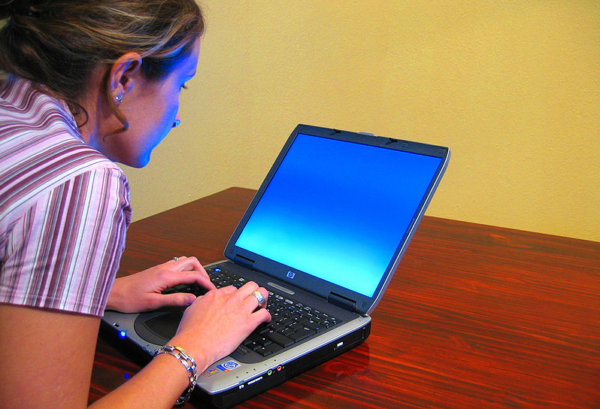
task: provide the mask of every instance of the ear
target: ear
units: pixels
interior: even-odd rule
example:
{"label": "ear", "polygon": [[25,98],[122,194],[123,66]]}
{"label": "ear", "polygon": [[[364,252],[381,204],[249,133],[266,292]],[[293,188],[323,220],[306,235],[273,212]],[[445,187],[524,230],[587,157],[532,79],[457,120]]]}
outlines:
{"label": "ear", "polygon": [[109,81],[110,93],[113,98],[118,97],[122,98],[126,94],[132,90],[138,78],[138,77],[142,62],[142,57],[137,53],[133,52],[129,52],[121,56],[112,66],[109,75]]}

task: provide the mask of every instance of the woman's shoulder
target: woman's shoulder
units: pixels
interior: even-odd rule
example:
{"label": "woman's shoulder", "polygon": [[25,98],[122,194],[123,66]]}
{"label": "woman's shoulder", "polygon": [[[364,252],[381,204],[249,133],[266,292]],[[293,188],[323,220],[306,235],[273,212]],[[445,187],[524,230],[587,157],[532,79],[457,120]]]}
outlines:
{"label": "woman's shoulder", "polygon": [[4,86],[0,92],[0,175],[4,172],[29,170],[34,172],[38,169],[44,169],[46,174],[56,171],[80,170],[84,167],[95,167],[112,168],[118,171],[119,167],[100,153],[86,144],[82,139],[74,119],[64,103],[35,89],[28,81],[20,79],[12,79],[9,86]]}
{"label": "woman's shoulder", "polygon": [[58,128],[64,128],[69,133],[75,135],[79,134],[76,123],[65,102],[53,97],[29,81],[18,77],[10,76],[0,84],[0,129],[3,140],[6,135],[10,136],[25,132],[30,133],[47,134]]}
{"label": "woman's shoulder", "polygon": [[83,174],[102,174],[104,178],[109,173],[112,179],[118,181],[118,185],[113,188],[123,192],[124,197],[128,197],[129,187],[125,174],[118,166],[103,155],[86,144],[81,138],[75,123],[67,108],[58,101],[34,90],[23,81],[0,91],[0,212],[19,203],[24,203],[46,192]]}

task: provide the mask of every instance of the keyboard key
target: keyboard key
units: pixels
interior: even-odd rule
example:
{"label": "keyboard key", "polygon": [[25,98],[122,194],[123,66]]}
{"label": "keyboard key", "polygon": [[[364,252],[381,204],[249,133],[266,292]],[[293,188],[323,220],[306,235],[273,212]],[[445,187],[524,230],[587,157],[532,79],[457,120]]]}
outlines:
{"label": "keyboard key", "polygon": [[294,341],[288,337],[276,332],[274,332],[270,333],[264,334],[265,337],[270,339],[271,340],[275,343],[285,348],[295,343],[294,342]]}
{"label": "keyboard key", "polygon": [[304,327],[306,328],[301,329],[297,332],[296,333],[289,336],[294,342],[298,342],[307,338],[316,333],[315,331],[308,327]]}
{"label": "keyboard key", "polygon": [[282,335],[287,336],[289,337],[290,335],[295,333],[296,331],[296,329],[290,328],[286,328],[280,332]]}
{"label": "keyboard key", "polygon": [[266,347],[261,346],[256,348],[253,350],[263,356],[267,356],[272,354],[273,352],[272,350]]}

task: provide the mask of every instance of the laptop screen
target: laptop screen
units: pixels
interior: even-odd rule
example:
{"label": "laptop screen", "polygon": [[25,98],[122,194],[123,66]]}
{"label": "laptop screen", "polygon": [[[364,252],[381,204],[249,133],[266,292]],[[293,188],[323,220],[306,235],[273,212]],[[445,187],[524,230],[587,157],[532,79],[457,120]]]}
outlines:
{"label": "laptop screen", "polygon": [[442,158],[421,154],[299,133],[280,164],[236,241],[235,246],[371,298],[395,255],[440,169]]}

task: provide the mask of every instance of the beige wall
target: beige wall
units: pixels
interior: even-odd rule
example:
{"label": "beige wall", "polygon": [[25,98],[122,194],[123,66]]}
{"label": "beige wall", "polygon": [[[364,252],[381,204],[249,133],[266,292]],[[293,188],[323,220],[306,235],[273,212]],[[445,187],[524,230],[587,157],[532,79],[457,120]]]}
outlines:
{"label": "beige wall", "polygon": [[324,1],[206,0],[202,2],[208,24],[202,47],[198,74],[183,94],[181,112],[183,123],[155,151],[150,166],[141,170],[126,169],[132,186],[135,217],[139,219],[232,186],[257,188],[289,133],[298,122],[445,145],[454,151],[448,171],[429,209],[428,215],[600,241],[600,50],[600,1],[594,0],[414,0]]}

